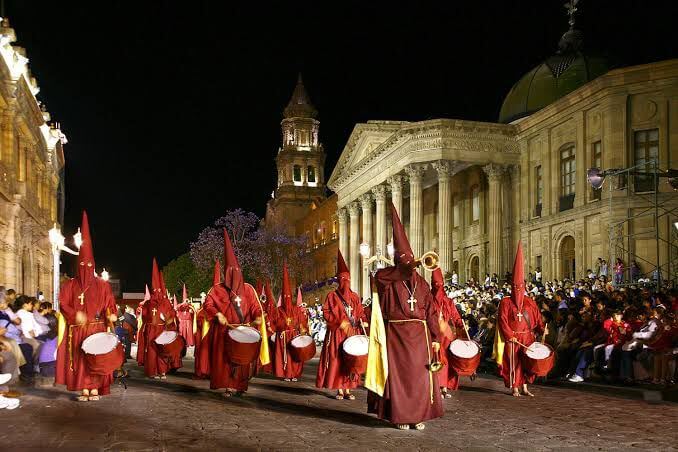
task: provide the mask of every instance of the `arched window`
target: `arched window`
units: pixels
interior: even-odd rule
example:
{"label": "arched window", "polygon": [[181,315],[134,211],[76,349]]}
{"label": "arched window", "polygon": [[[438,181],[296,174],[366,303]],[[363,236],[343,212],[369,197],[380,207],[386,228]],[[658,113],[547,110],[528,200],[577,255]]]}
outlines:
{"label": "arched window", "polygon": [[479,221],[480,217],[480,189],[478,185],[476,185],[471,188],[471,199],[472,203],[471,214],[471,222],[475,222]]}
{"label": "arched window", "polygon": [[317,182],[316,179],[316,175],[315,168],[312,166],[308,166],[307,169],[307,181],[310,183],[308,184]]}
{"label": "arched window", "polygon": [[293,182],[297,185],[301,185],[302,181],[302,169],[300,165],[294,165],[293,170]]}
{"label": "arched window", "polygon": [[320,232],[320,240],[321,244],[325,245],[327,238],[327,227],[326,222],[322,221],[319,228]]}

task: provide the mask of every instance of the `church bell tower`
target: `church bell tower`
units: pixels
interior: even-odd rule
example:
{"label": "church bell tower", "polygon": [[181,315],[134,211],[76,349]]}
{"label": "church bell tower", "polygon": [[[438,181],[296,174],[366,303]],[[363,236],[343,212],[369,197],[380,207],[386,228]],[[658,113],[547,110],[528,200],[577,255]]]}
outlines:
{"label": "church bell tower", "polygon": [[312,106],[300,73],[289,103],[284,110],[281,124],[282,138],[282,145],[279,149],[276,157],[277,175],[277,185],[267,206],[266,223],[284,221],[293,232],[294,223],[301,218],[315,205],[325,199],[325,176],[324,171],[325,155],[322,144],[319,143],[319,122],[316,118],[319,112]]}

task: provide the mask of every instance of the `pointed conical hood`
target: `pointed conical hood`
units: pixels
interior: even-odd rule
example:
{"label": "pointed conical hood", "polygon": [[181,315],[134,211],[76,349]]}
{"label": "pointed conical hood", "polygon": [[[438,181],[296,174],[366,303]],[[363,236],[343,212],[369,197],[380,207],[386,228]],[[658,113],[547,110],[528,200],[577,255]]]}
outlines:
{"label": "pointed conical hood", "polygon": [[522,310],[523,300],[525,293],[524,263],[522,247],[522,242],[519,240],[513,268],[512,294],[512,298],[518,308]]}
{"label": "pointed conical hood", "polygon": [[293,306],[292,299],[291,285],[290,284],[287,263],[285,262],[283,266],[282,296],[282,301],[281,306],[282,310],[289,314],[292,310]]}
{"label": "pointed conical hood", "polygon": [[221,282],[221,269],[219,260],[216,260],[215,263],[213,274],[213,286],[219,285]]}
{"label": "pointed conical hood", "polygon": [[296,306],[301,306],[303,302],[303,298],[302,294],[301,287],[298,287],[297,293]]}
{"label": "pointed conical hood", "polygon": [[172,297],[173,303],[173,307],[175,311],[178,309],[178,304],[177,300],[176,295],[173,295]]}
{"label": "pointed conical hood", "polygon": [[230,289],[232,293],[233,293],[239,296],[244,285],[241,269],[234,251],[230,238],[226,229],[224,228],[223,232],[224,236],[224,282],[226,287]]}
{"label": "pointed conical hood", "polygon": [[393,234],[394,257],[396,265],[402,267],[400,268],[409,266],[413,269],[415,258],[412,249],[403,225],[402,224],[395,206],[391,203]]}
{"label": "pointed conical hood", "polygon": [[164,276],[162,271],[160,271],[160,276],[161,290],[163,297],[169,299],[168,291],[167,290],[164,279]]}
{"label": "pointed conical hood", "polygon": [[150,300],[151,296],[148,285],[146,283],[145,288],[145,292],[143,302]]}
{"label": "pointed conical hood", "polygon": [[182,293],[182,302],[186,302],[188,300],[188,296],[186,286],[187,285],[183,284]]}
{"label": "pointed conical hood", "polygon": [[270,280],[267,280],[265,286],[264,290],[265,292],[267,302],[270,306],[274,306],[276,305],[276,301],[273,294],[271,287]]}
{"label": "pointed conical hood", "polygon": [[78,267],[77,271],[79,281],[83,289],[89,286],[94,279],[95,265],[93,250],[93,244],[88,221],[88,217],[85,211],[83,211],[81,228],[82,242],[79,252],[78,259]]}
{"label": "pointed conical hood", "polygon": [[445,295],[444,288],[444,279],[441,268],[438,268],[433,271],[431,279],[431,289],[434,296],[438,294]]}
{"label": "pointed conical hood", "polygon": [[337,276],[338,276],[343,273],[349,274],[350,276],[350,271],[346,263],[340,250],[338,250],[337,253]]}
{"label": "pointed conical hood", "polygon": [[158,268],[157,262],[155,258],[153,258],[152,269],[152,288],[154,293],[162,291],[163,284],[162,283],[160,272]]}
{"label": "pointed conical hood", "polygon": [[255,285],[255,289],[257,296],[259,296],[260,297],[263,293],[263,285],[261,281],[257,279]]}

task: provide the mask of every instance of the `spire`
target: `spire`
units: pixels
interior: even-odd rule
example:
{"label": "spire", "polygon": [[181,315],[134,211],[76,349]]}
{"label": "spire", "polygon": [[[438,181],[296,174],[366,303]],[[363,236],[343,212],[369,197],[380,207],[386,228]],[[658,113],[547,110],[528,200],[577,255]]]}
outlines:
{"label": "spire", "polygon": [[302,75],[299,72],[297,83],[287,106],[284,111],[284,117],[287,118],[299,117],[306,118],[315,118],[318,112],[311,103],[310,98],[303,83]]}
{"label": "spire", "polygon": [[567,0],[564,5],[564,7],[567,11],[568,17],[569,29],[562,36],[558,45],[559,49],[558,54],[571,54],[580,50],[583,42],[583,33],[575,28],[575,14],[577,10],[577,5],[580,0]]}

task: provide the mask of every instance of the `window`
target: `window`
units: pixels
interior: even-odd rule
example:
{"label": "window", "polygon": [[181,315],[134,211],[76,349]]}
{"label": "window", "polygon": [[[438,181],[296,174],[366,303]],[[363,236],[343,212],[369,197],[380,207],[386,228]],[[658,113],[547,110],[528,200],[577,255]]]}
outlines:
{"label": "window", "polygon": [[[595,141],[592,146],[592,167],[597,168],[602,168],[602,146],[601,141]],[[601,200],[602,189],[598,189],[598,190],[591,188],[591,200]]]}
{"label": "window", "polygon": [[297,184],[301,184],[302,178],[301,170],[301,166],[297,165],[294,165],[293,170],[293,181]]}
{"label": "window", "polygon": [[[658,129],[651,129],[649,130],[639,131],[635,132],[634,148],[635,166],[644,165],[644,167],[637,168],[638,171],[652,172],[654,168],[653,160],[658,160],[659,138]],[[634,176],[634,186],[636,192],[642,192],[653,191],[654,176]]]}
{"label": "window", "polygon": [[310,183],[315,183],[316,181],[316,179],[315,168],[311,166],[308,166],[307,171],[307,181]]}
{"label": "window", "polygon": [[453,198],[453,227],[457,228],[461,226],[460,205],[460,201],[458,197],[454,197],[456,198]]}
{"label": "window", "polygon": [[479,193],[480,191],[477,185],[472,188],[471,194],[472,192],[472,217],[471,222],[475,222],[479,221],[480,216]]}
{"label": "window", "polygon": [[543,180],[542,167],[543,166],[539,165],[534,168],[535,190],[535,211],[534,216],[539,217],[541,216],[543,196]]}
{"label": "window", "polygon": [[560,151],[560,170],[561,180],[560,201],[559,206],[561,211],[567,210],[573,207],[575,192],[575,181],[576,171],[575,148],[571,146]]}

